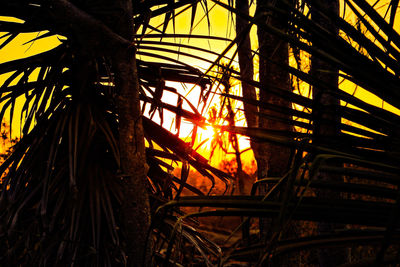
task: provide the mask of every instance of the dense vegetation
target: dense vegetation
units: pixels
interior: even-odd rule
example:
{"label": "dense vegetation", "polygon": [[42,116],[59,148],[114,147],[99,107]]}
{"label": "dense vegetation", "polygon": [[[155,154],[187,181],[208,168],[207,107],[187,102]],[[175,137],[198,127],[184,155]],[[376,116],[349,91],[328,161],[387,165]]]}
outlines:
{"label": "dense vegetation", "polygon": [[[400,108],[400,35],[396,30],[398,1],[345,0],[340,2],[340,13],[329,7],[335,1],[321,0],[289,1],[259,1],[254,15],[248,12],[249,3],[198,0],[130,1],[14,0],[1,3],[0,14],[1,49],[7,48],[20,34],[41,32],[31,42],[53,37],[61,41],[55,48],[35,55],[1,63],[0,119],[21,120],[21,137],[0,168],[3,178],[0,199],[0,266],[236,266],[269,266],[294,265],[317,266],[366,266],[399,263],[399,187],[400,117],[394,112]],[[183,120],[193,123],[193,141],[197,128],[207,125],[206,113],[165,82],[169,81],[196,84],[201,90],[199,101],[205,105],[215,92],[224,99],[217,114],[228,114],[226,125],[212,125],[221,132],[229,132],[229,140],[235,148],[235,135],[249,136],[258,164],[258,179],[249,195],[230,195],[230,189],[237,183],[240,189],[240,159],[235,177],[209,165],[207,159],[195,151],[194,142],[186,142],[151,119],[155,112],[172,111],[178,133]],[[207,17],[214,5],[220,6],[244,25],[233,40],[215,36],[169,33],[167,29],[182,12],[191,12],[190,25],[194,27],[195,18],[202,12]],[[237,58],[228,51],[240,48],[252,26],[259,30],[258,37],[267,36],[256,51],[249,52],[271,71],[259,70],[259,80],[231,66]],[[242,219],[236,232],[242,233],[237,241],[222,243],[207,237],[196,219],[232,216]],[[197,38],[229,41],[227,48],[221,53],[180,43],[182,38]],[[189,182],[190,167],[195,169],[212,184],[206,193]],[[235,126],[233,100],[243,102],[249,127]],[[259,95],[234,95],[228,90],[230,79],[239,81],[250,90],[257,88]],[[177,55],[209,62],[209,70],[201,71],[178,59]],[[226,184],[226,194],[210,195],[214,183]],[[161,95],[167,91],[177,95],[177,105],[165,102]],[[369,92],[387,104],[383,106],[372,105],[366,96]],[[284,84],[271,82],[278,74],[291,82]],[[350,86],[363,90],[364,94],[349,92]],[[172,172],[176,162],[180,164],[180,173]],[[267,52],[273,51],[286,58],[282,60]],[[249,111],[258,120],[263,123],[251,122]],[[314,93],[302,94],[305,87],[311,88]],[[184,54],[186,47],[198,52]],[[161,16],[162,25],[154,25]],[[336,77],[328,80],[327,73]]]}

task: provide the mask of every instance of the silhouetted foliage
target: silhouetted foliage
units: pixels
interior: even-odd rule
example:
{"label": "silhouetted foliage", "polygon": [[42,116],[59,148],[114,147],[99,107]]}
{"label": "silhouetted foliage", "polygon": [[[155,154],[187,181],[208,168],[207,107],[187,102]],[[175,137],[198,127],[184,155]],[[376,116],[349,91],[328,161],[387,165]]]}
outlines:
{"label": "silhouetted foliage", "polygon": [[[335,84],[328,84],[303,68],[268,58],[262,59],[280,67],[305,84],[318,87],[340,103],[334,110],[341,119],[338,125],[341,135],[327,136],[315,142],[312,132],[315,121],[311,113],[325,108],[306,95],[298,94],[278,85],[271,86],[243,77],[229,66],[221,66],[219,62],[238,41],[232,40],[225,51],[218,53],[191,46],[196,51],[218,58],[214,61],[191,54],[186,55],[210,63],[209,71],[218,65],[224,73],[228,68],[233,78],[244,81],[266,94],[290,102],[292,106],[217,92],[225,97],[258,107],[258,115],[291,127],[296,126],[297,131],[228,125],[214,126],[218,130],[247,136],[256,142],[272,144],[288,148],[291,152],[290,164],[282,175],[266,178],[256,182],[250,195],[238,196],[223,195],[211,196],[187,182],[191,167],[211,182],[209,193],[218,179],[229,187],[232,177],[210,165],[192,146],[147,117],[142,117],[146,146],[147,190],[150,196],[152,222],[147,246],[151,248],[153,265],[206,266],[248,263],[260,266],[272,264],[289,253],[319,248],[378,246],[378,252],[369,259],[363,259],[363,264],[398,262],[396,247],[400,240],[398,215],[399,187],[400,117],[393,112],[370,104],[365,98],[347,92]],[[11,154],[0,167],[1,173],[8,172],[2,184],[0,200],[0,265],[40,265],[117,266],[126,264],[128,239],[121,215],[125,189],[122,185],[124,178],[135,174],[121,172],[120,130],[121,112],[118,108],[118,80],[121,76],[121,67],[115,61],[117,51],[133,51],[132,41],[121,37],[118,15],[127,15],[117,8],[122,2],[42,0],[29,1],[17,0],[1,3],[0,31],[4,32],[0,49],[10,45],[20,34],[46,31],[31,42],[49,37],[59,38],[61,44],[48,51],[0,64],[0,74],[4,76],[0,89],[0,117],[18,120],[16,101],[22,100],[21,137]],[[266,5],[264,14],[247,15],[222,2],[213,1],[291,46],[298,55],[315,56],[338,69],[342,80],[374,94],[395,108],[400,108],[399,52],[400,35],[394,28],[398,1],[390,1],[386,6],[389,16],[387,20],[365,0],[345,0],[346,9],[357,21],[350,22],[313,1],[294,2],[282,0],[278,6]],[[208,17],[210,1],[131,1],[134,8],[132,27],[136,30],[135,41],[136,55],[143,57],[136,64],[142,108],[149,103],[151,113],[169,111],[174,113],[177,129],[183,119],[192,122],[195,129],[208,123],[201,112],[173,87],[166,85],[167,81],[197,84],[201,91],[200,102],[207,102],[221,79],[210,71],[202,72],[189,65],[161,53],[172,46],[172,55],[185,55],[179,51],[183,44],[170,41],[174,38],[207,38],[228,41],[222,37],[168,34],[167,27],[184,7],[192,12],[191,26],[201,6]],[[249,232],[249,242],[230,243],[225,250],[201,233],[195,217],[240,216],[245,220],[238,228]],[[281,233],[293,220],[338,223],[359,226],[323,235],[300,235],[289,240],[283,239]],[[277,222],[266,244],[258,238],[247,222],[260,217],[276,218]],[[340,35],[332,34],[307,15],[311,3],[315,11],[338,27]],[[311,192],[322,188],[363,198],[319,199]],[[288,30],[284,31],[259,18],[271,15],[288,18]],[[315,178],[319,172],[344,176],[344,181],[322,181]],[[176,105],[163,102],[162,94],[167,91],[176,94],[180,100]],[[267,182],[270,188],[263,197],[256,194],[256,187]],[[180,175],[172,175],[173,161],[182,165]],[[163,17],[161,29],[154,27],[151,18]],[[184,214],[180,207],[196,207],[196,213]],[[316,49],[312,44],[312,38],[319,38],[324,45]],[[194,196],[182,196],[183,189],[192,192]],[[188,103],[190,108],[184,110],[182,102]],[[6,17],[16,17],[18,22]]]}

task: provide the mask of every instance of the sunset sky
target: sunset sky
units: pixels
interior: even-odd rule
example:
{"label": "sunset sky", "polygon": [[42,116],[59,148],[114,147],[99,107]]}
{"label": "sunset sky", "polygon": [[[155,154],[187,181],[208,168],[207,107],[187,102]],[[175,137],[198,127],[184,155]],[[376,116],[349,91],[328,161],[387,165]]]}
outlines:
{"label": "sunset sky", "polygon": [[[190,32],[194,35],[209,35],[233,39],[235,36],[235,30],[233,22],[233,18],[226,10],[210,1],[208,7],[210,11],[208,18],[204,15],[203,9],[198,5],[196,17],[192,31],[190,30],[191,10],[182,13],[177,16],[174,24],[171,20],[167,29],[168,33],[186,34]],[[60,43],[58,37],[53,37],[37,40],[33,42],[27,42],[29,41],[46,33],[46,32],[31,34],[26,34],[19,36],[4,48],[0,50],[0,63],[6,62],[15,59],[31,56],[55,47]],[[198,38],[167,38],[169,42],[177,42],[207,49],[220,53],[229,45],[229,41],[211,40],[206,40]],[[347,81],[340,84],[341,89],[358,97],[374,105],[383,107],[394,112],[400,113],[400,112],[380,99],[359,87],[357,89],[354,85]],[[197,105],[200,91],[199,87],[193,85],[187,84],[183,86],[179,84],[170,82],[166,85],[176,88],[183,95]],[[208,139],[198,150],[207,157],[214,131],[212,127],[207,127],[198,131],[198,138],[195,143],[194,147],[198,146],[203,140]],[[170,53],[165,53],[165,55],[184,62],[205,71],[210,67],[210,63],[189,57]],[[193,126],[191,122],[182,122],[182,128],[180,133],[180,137],[185,140],[190,136]],[[164,127],[175,133],[172,113],[164,111]],[[179,51],[203,57],[209,60],[214,61],[218,56],[198,52],[190,49],[183,48]],[[163,100],[171,104],[176,104],[177,98],[175,94],[165,92]],[[253,49],[257,50],[257,44],[256,27],[254,26],[251,31],[252,45]],[[241,150],[245,150],[250,146],[247,138],[241,137],[239,142]],[[237,125],[242,126],[246,125],[242,111],[238,111],[237,116]],[[164,17],[159,17],[151,20],[151,25],[156,27],[164,23]],[[210,107],[219,105],[219,97],[215,96],[212,101],[206,104]],[[18,135],[19,121],[15,119],[13,120],[14,135]],[[243,155],[243,160],[250,162],[253,158],[251,151]],[[212,162],[216,165],[223,157],[222,153],[217,153]],[[241,94],[240,89],[240,85],[238,81],[233,81],[234,89],[237,94]],[[305,84],[301,86],[302,94],[306,94],[309,86]],[[234,53],[236,48],[234,46],[226,56],[231,57]],[[159,60],[149,57],[143,57],[139,55],[138,59],[154,60]],[[0,84],[8,76],[3,74],[0,78]],[[242,109],[242,105],[237,104],[233,107],[237,110]],[[155,113],[154,119],[159,122],[159,114]],[[238,65],[236,61],[231,65],[238,70]],[[208,117],[207,108],[202,116]],[[352,19],[350,15],[345,15],[348,20]],[[384,12],[386,8],[382,8],[378,11]],[[254,13],[254,4],[250,13]],[[21,106],[22,98],[17,105]],[[19,118],[20,114],[16,114],[15,118]],[[148,35],[155,32],[147,31]],[[159,38],[153,38],[150,40],[159,40]],[[258,62],[257,56],[253,61]],[[147,51],[144,46],[142,51]],[[257,73],[255,73],[255,79],[257,79]],[[0,43],[4,41],[0,39]],[[199,106],[200,110],[203,106]]]}

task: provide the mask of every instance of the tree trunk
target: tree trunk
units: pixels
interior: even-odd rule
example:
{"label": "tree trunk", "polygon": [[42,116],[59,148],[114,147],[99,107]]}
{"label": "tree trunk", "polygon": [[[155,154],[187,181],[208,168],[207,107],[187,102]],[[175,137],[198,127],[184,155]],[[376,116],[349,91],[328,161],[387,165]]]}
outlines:
{"label": "tree trunk", "polygon": [[[147,235],[150,224],[150,208],[146,184],[147,182],[147,168],[145,154],[145,148],[139,96],[139,83],[134,48],[133,46],[124,50],[118,50],[113,57],[113,65],[115,72],[116,89],[118,94],[117,100],[119,119],[119,136],[120,152],[123,189],[124,194],[122,208],[122,216],[125,232],[126,242],[125,246],[127,258],[128,266],[150,266],[150,247],[147,243]],[[113,20],[113,25],[109,25],[119,34],[128,40],[133,41],[133,24],[132,1],[120,0],[115,3],[121,12]]]}
{"label": "tree trunk", "polygon": [[[238,38],[237,46],[241,80],[242,88],[242,94],[245,99],[253,100],[257,100],[256,90],[252,85],[246,82],[254,80],[254,69],[253,58],[251,50],[250,29],[249,22],[239,15],[236,15],[236,34]],[[257,114],[258,110],[257,106],[249,104],[245,101],[243,102],[244,108],[244,113],[248,127],[258,127],[258,116]],[[246,15],[249,15],[249,0],[236,0],[235,6],[238,11]],[[250,240],[249,232],[246,230],[250,228],[249,219],[245,219],[242,231],[242,235],[243,243],[248,245]],[[240,158],[240,154],[235,157],[238,158],[239,156],[237,176],[238,174],[239,183],[244,184],[244,181],[240,181],[245,177],[241,169],[239,169]],[[254,153],[257,149],[257,143],[250,139],[250,145]],[[237,137],[236,139],[236,146],[237,144]]]}
{"label": "tree trunk", "polygon": [[[256,88],[247,81],[253,81],[254,77],[254,68],[252,52],[251,48],[250,31],[251,28],[248,21],[239,15],[236,15],[236,34],[238,38],[237,44],[238,50],[238,55],[242,88],[242,94],[245,99],[250,100],[257,100]],[[259,111],[257,106],[249,103],[245,101],[243,102],[244,108],[244,113],[248,127],[258,128],[259,124],[258,113]],[[236,9],[241,13],[245,15],[249,15],[249,0],[236,0],[235,5]],[[250,146],[255,154],[259,149],[259,144],[250,139]],[[245,184],[243,180],[241,184]],[[244,179],[243,177],[238,179]]]}
{"label": "tree trunk", "polygon": [[[285,107],[291,108],[291,103],[283,98],[270,94],[265,89],[277,87],[291,92],[290,80],[288,71],[280,66],[288,65],[288,60],[289,54],[288,47],[288,43],[276,36],[265,32],[262,28],[258,27],[259,53],[260,53],[259,68],[259,77],[261,86],[260,91],[260,101]],[[284,175],[288,167],[290,155],[290,149],[285,147],[268,143],[263,143],[256,153],[259,180],[268,176],[273,177],[280,177]],[[264,129],[290,131],[292,126],[275,120],[268,119],[264,117],[259,117],[259,127]],[[269,24],[283,31],[287,31],[288,23],[288,19],[281,15],[275,15],[274,12],[271,16],[266,15],[263,19]],[[285,8],[280,1],[265,0],[257,2],[257,13],[272,11],[266,6],[275,4],[277,8]],[[261,108],[260,112],[271,116],[284,117],[277,112]]]}
{"label": "tree trunk", "polygon": [[135,51],[133,44],[133,20],[132,1],[126,0],[100,1],[101,7],[96,5],[96,9],[108,11],[106,15],[102,14],[97,15],[89,10],[84,10],[66,0],[51,1],[49,8],[49,14],[60,28],[74,33],[77,41],[86,54],[96,57],[104,57],[111,58],[113,70],[115,74],[115,85],[118,96],[117,105],[119,120],[119,139],[121,166],[121,173],[120,177],[123,185],[123,197],[121,211],[121,217],[126,241],[123,245],[126,253],[127,261],[127,266],[150,266],[150,256],[151,246],[147,245],[147,236],[150,223],[150,207],[146,185],[147,181],[147,166],[145,160],[145,149],[139,97],[139,82],[136,64]]}
{"label": "tree trunk", "polygon": [[134,57],[134,53],[122,53],[114,58],[114,66],[117,71],[116,80],[117,87],[120,91],[118,98],[119,128],[119,136],[121,165],[123,189],[124,194],[122,208],[122,215],[126,238],[126,251],[128,259],[128,266],[143,266],[142,260],[149,260],[149,254],[145,247],[147,243],[147,234],[150,224],[150,209],[146,184],[147,165],[145,161],[144,140],[143,130],[137,84],[138,82],[137,78],[136,63]]}
{"label": "tree trunk", "polygon": [[[339,100],[324,90],[324,88],[319,88],[315,86],[312,89],[312,95],[315,102],[315,108],[313,108],[314,124],[313,126],[314,136],[317,139],[316,142],[321,142],[318,138],[324,138],[324,136],[335,136],[339,135],[340,131],[339,127],[340,123],[340,117],[336,116],[335,106],[340,104]],[[322,60],[316,56],[311,56],[311,72],[312,76],[326,84],[334,87],[338,87],[338,69]],[[325,29],[336,35],[338,34],[338,29],[332,22],[322,16],[316,10],[311,7],[311,13],[313,22],[319,25]],[[315,0],[311,2],[317,2],[319,6],[322,6],[328,10],[337,14],[339,13],[339,5],[338,0]],[[324,47],[324,41],[319,38],[313,38],[313,46],[320,47]]]}
{"label": "tree trunk", "polygon": [[[314,86],[312,89],[312,95],[314,100],[313,113],[313,142],[317,145],[326,145],[326,141],[329,137],[334,138],[340,134],[340,117],[337,116],[336,107],[340,105],[340,101],[322,88]],[[317,6],[339,14],[339,4],[338,0],[313,0],[311,8],[311,14],[313,22],[319,25],[333,34],[338,35],[338,30],[334,23],[324,17],[317,11]],[[311,74],[318,80],[332,87],[338,87],[338,69],[315,56],[311,56]],[[318,255],[320,266],[337,266],[346,262],[348,253],[346,249],[321,249]],[[328,234],[334,232],[336,229],[343,228],[343,225],[320,222],[317,227],[319,234]],[[324,190],[318,190],[316,193],[319,198],[337,199],[341,198],[340,193]],[[318,173],[318,179],[325,180],[343,180],[342,176],[328,175],[325,173]],[[313,46],[320,47],[324,47],[324,41],[319,38],[313,38]]]}
{"label": "tree trunk", "polygon": [[[289,54],[288,47],[288,43],[283,41],[276,36],[265,32],[262,28],[258,27],[257,33],[258,37],[260,58],[259,63],[260,97],[261,102],[268,103],[290,108],[292,103],[282,98],[268,93],[267,89],[271,87],[278,87],[284,90],[290,91],[291,89],[289,74],[286,69],[278,65],[284,66],[288,64],[288,58]],[[263,179],[267,177],[282,177],[288,169],[290,154],[289,148],[269,143],[260,143],[254,151],[258,170],[258,179]],[[257,14],[265,14],[262,18],[263,21],[283,31],[287,31],[288,21],[286,17],[273,14],[268,16],[271,10],[266,6],[275,4],[277,8],[283,8],[281,1],[265,0],[257,2]],[[258,127],[270,130],[276,130],[291,131],[291,126],[285,123],[263,117],[260,117]],[[269,239],[272,233],[279,227],[276,223],[264,219],[260,221],[260,229],[261,237],[265,239]],[[260,108],[260,112],[271,116],[284,117],[282,114],[266,109]],[[260,194],[265,195],[268,190],[267,186],[260,186]]]}
{"label": "tree trunk", "polygon": [[[251,100],[257,100],[256,92],[255,87],[245,81],[253,81],[254,72],[253,59],[251,51],[251,45],[249,32],[250,30],[248,21],[244,19],[239,15],[236,15],[236,33],[239,38],[237,43],[238,49],[238,55],[240,70],[240,74],[242,81],[242,94],[244,98]],[[258,127],[258,118],[257,114],[258,110],[256,106],[249,104],[244,100],[244,113],[248,127]],[[249,5],[248,0],[236,0],[236,9],[245,15],[249,15]],[[254,150],[255,143],[251,141],[251,146]]]}

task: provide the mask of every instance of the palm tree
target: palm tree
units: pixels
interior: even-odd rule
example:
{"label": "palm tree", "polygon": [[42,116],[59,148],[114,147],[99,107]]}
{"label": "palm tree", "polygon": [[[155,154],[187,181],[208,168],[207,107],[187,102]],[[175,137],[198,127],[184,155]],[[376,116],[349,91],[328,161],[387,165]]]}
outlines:
{"label": "palm tree", "polygon": [[[199,1],[158,2],[148,1],[38,1],[2,3],[1,16],[5,16],[0,25],[4,40],[0,47],[4,47],[21,34],[28,33],[47,32],[28,42],[51,37],[60,39],[60,44],[55,48],[36,55],[0,64],[0,73],[8,75],[1,87],[1,120],[9,110],[11,121],[14,117],[15,102],[23,98],[21,130],[22,136],[14,151],[1,166],[1,173],[8,171],[1,189],[1,263],[7,265],[107,265],[150,266],[154,238],[150,234],[151,212],[149,193],[152,192],[153,208],[172,196],[171,189],[175,186],[173,182],[180,184],[175,197],[186,187],[198,194],[202,192],[188,185],[184,179],[173,177],[162,169],[166,164],[158,158],[189,162],[204,174],[214,180],[213,173],[225,180],[224,174],[210,167],[207,161],[181,140],[150,120],[142,117],[140,99],[162,109],[173,111],[178,122],[183,117],[200,124],[205,120],[197,111],[189,112],[182,109],[182,104],[174,106],[161,102],[160,91],[165,89],[165,80],[193,83],[204,87],[211,82],[200,73],[189,65],[145,62],[136,60],[135,31],[142,27],[143,34],[149,26],[149,18],[165,15],[164,28],[159,37],[166,36],[165,30],[177,7],[195,8]],[[161,150],[151,146],[145,154],[145,137],[150,144],[157,143]],[[185,229],[186,239],[194,238]],[[195,238],[198,244],[202,240],[197,234]],[[153,96],[148,96],[143,90],[149,90]],[[139,40],[142,45],[146,43],[142,36]]]}

